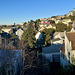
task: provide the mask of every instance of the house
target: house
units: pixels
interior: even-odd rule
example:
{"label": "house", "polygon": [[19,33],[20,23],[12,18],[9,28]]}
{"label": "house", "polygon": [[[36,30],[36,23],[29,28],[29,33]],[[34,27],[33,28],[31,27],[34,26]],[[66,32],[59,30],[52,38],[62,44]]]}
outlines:
{"label": "house", "polygon": [[55,20],[55,22],[56,24],[62,21],[59,19]]}
{"label": "house", "polygon": [[38,40],[42,38],[42,36],[41,32],[37,32],[35,36],[36,40]]}
{"label": "house", "polygon": [[4,32],[11,34],[13,33],[13,28],[11,27],[3,27],[2,30]]}
{"label": "house", "polygon": [[63,44],[64,42],[64,38],[65,40],[64,36],[65,38],[64,32],[55,32],[53,35],[53,39],[51,40],[51,44]]}
{"label": "house", "polygon": [[[63,66],[64,68],[65,66],[66,65],[72,64],[75,62],[71,59],[74,58],[75,58],[75,32],[65,32],[65,46],[60,48],[60,62]],[[75,64],[74,64],[74,65],[75,65]]]}
{"label": "house", "polygon": [[56,19],[62,20],[60,19],[66,17],[62,15],[58,15],[57,17],[56,15]]}
{"label": "house", "polygon": [[0,75],[18,75],[22,68],[22,59],[21,50],[0,50]]}
{"label": "house", "polygon": [[[15,42],[15,40],[13,40],[10,34],[6,33],[0,33],[0,49],[3,50],[12,50],[16,49]],[[17,41],[17,40],[16,39],[16,41]]]}
{"label": "house", "polygon": [[[55,58],[52,56],[56,55],[54,56],[59,55],[60,55],[60,53],[59,48],[64,45],[60,44],[57,44],[59,45],[52,45],[48,47],[44,47],[42,48],[42,52],[43,62],[51,62],[56,61],[54,62],[59,62],[60,58],[59,56],[59,58],[55,57]],[[53,60],[54,59],[56,60]]]}
{"label": "house", "polygon": [[22,29],[18,29],[16,32],[16,34],[21,41],[21,37],[24,31]]}
{"label": "house", "polygon": [[47,67],[49,68],[44,69],[43,67],[45,73],[45,71],[50,72],[51,71],[53,66],[51,68],[52,63],[56,63],[54,64],[58,65],[56,64],[60,65],[60,53],[59,48],[63,46],[63,44],[59,44],[57,45],[52,45],[48,47],[43,47],[42,50],[42,59],[43,65],[46,64],[47,64]]}
{"label": "house", "polygon": [[72,22],[71,19],[63,19],[61,22],[65,24],[69,24],[67,23]]}
{"label": "house", "polygon": [[51,28],[56,29],[56,26],[51,24],[46,27],[47,29]]}
{"label": "house", "polygon": [[75,28],[73,26],[70,32],[75,32]]}
{"label": "house", "polygon": [[26,22],[22,22],[22,23],[17,24],[23,28],[23,24]]}
{"label": "house", "polygon": [[44,30],[46,27],[46,29],[50,29],[51,28],[56,29],[56,26],[52,24],[47,23],[45,24],[41,24],[39,30],[40,31]]}
{"label": "house", "polygon": [[47,21],[47,19],[45,18],[40,18],[40,21]]}
{"label": "house", "polygon": [[66,17],[73,16],[73,11],[70,11],[67,15],[66,13]]}
{"label": "house", "polygon": [[39,31],[41,31],[45,29],[45,27],[41,27],[40,29],[39,27]]}
{"label": "house", "polygon": [[71,11],[65,16],[67,17],[75,15],[74,13],[75,11],[75,9]]}

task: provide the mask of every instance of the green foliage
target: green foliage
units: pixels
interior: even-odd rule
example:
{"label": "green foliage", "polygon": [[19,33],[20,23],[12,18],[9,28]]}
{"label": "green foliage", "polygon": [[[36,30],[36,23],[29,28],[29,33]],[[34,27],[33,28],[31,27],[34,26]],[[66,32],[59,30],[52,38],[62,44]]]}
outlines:
{"label": "green foliage", "polygon": [[39,19],[35,21],[36,27],[37,31],[39,27],[39,25],[40,19]]}
{"label": "green foliage", "polygon": [[61,67],[55,74],[56,75],[74,75],[74,69],[72,65],[68,65],[67,67],[66,65],[66,68]]}
{"label": "green foliage", "polygon": [[27,22],[30,23],[34,22],[35,21],[31,20],[29,21]]}
{"label": "green foliage", "polygon": [[64,32],[66,29],[67,33],[69,31],[71,31],[72,27],[71,23],[68,27],[66,24],[65,24],[61,22],[60,21],[57,25],[56,23],[56,31],[60,32]]}
{"label": "green foliage", "polygon": [[61,22],[60,21],[57,25],[56,23],[56,29],[58,32],[62,32],[66,30],[67,30],[67,25]]}
{"label": "green foliage", "polygon": [[72,64],[74,64],[75,66],[75,60],[74,56],[70,59],[72,60]]}
{"label": "green foliage", "polygon": [[35,40],[35,34],[34,29],[31,23],[26,30],[24,32],[22,36],[22,40],[24,41],[25,45],[29,47],[30,48],[34,48],[35,46],[36,40],[35,42],[36,38]]}
{"label": "green foliage", "polygon": [[0,33],[1,33],[2,28],[7,26],[5,25],[1,25],[0,29]]}
{"label": "green foliage", "polygon": [[22,27],[20,26],[17,28],[20,29]]}
{"label": "green foliage", "polygon": [[72,21],[75,20],[75,15],[70,17],[72,18],[71,19]]}
{"label": "green foliage", "polygon": [[56,16],[52,16],[51,18],[56,18]]}
{"label": "green foliage", "polygon": [[44,40],[44,46],[49,46],[51,43],[51,38],[52,34],[56,31],[53,29],[45,29],[40,33],[42,33]]}
{"label": "green foliage", "polygon": [[0,75],[6,75],[6,72],[4,66],[0,67]]}
{"label": "green foliage", "polygon": [[13,39],[17,39],[17,38],[16,34],[11,34],[12,38]]}
{"label": "green foliage", "polygon": [[27,23],[26,22],[22,25],[25,26]]}
{"label": "green foliage", "polygon": [[68,25],[70,26],[67,26],[67,31],[71,31],[72,27],[72,25]]}
{"label": "green foliage", "polygon": [[[71,19],[72,21],[75,20],[75,15],[72,16],[70,15],[69,17],[65,17],[61,19]],[[73,13],[75,14],[75,12]]]}
{"label": "green foliage", "polygon": [[75,15],[75,11],[73,11],[73,15]]}
{"label": "green foliage", "polygon": [[8,27],[5,25],[1,25],[2,29],[4,27]]}

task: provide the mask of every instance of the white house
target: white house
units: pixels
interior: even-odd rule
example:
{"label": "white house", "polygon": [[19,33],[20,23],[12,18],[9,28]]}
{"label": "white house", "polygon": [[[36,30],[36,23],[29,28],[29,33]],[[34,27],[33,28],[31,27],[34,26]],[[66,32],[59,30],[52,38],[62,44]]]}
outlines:
{"label": "white house", "polygon": [[75,32],[75,28],[73,26],[70,32]]}
{"label": "white house", "polygon": [[21,41],[21,37],[24,31],[22,29],[18,29],[16,32],[16,34]]}
{"label": "white house", "polygon": [[64,32],[55,32],[53,35],[53,39],[51,41],[52,44],[63,44],[64,42]]}
{"label": "white house", "polygon": [[72,22],[71,19],[63,19],[61,22],[65,24],[69,24],[67,23]]}
{"label": "white house", "polygon": [[59,19],[57,20],[55,20],[55,22],[56,24],[62,21]]}
{"label": "white house", "polygon": [[7,33],[13,33],[13,28],[11,27],[3,27],[2,30],[3,31]]}
{"label": "white house", "polygon": [[37,32],[37,34],[35,36],[36,40],[38,40],[43,37],[42,36],[41,32]]}
{"label": "white house", "polygon": [[64,67],[66,65],[73,64],[72,56],[73,57],[75,58],[75,32],[68,32],[66,33],[65,34],[65,46],[60,48],[60,54],[61,52],[60,58],[60,62],[63,66]]}
{"label": "white house", "polygon": [[59,65],[60,59],[60,53],[59,48],[63,46],[62,44],[57,44],[59,45],[52,45],[48,47],[43,47],[42,50],[42,59],[43,65],[46,64],[47,64],[48,68],[44,69],[46,68],[43,68],[44,73],[45,71],[49,73],[51,72],[52,66],[51,68],[51,63],[56,63],[57,65],[57,62],[59,66],[60,64]]}
{"label": "white house", "polygon": [[[63,46],[62,44],[57,44],[59,45],[52,45],[48,47],[44,47],[42,48],[42,52],[43,62],[49,62],[47,63],[51,62],[56,61],[54,62],[59,62],[60,58],[61,57],[57,57],[61,55],[60,54],[59,48]],[[54,58],[54,56],[55,56],[55,57]]]}

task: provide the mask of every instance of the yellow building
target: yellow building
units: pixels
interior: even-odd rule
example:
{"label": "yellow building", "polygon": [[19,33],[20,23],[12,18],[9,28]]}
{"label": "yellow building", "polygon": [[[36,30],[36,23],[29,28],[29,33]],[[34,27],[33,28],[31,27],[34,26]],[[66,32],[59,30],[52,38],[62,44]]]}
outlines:
{"label": "yellow building", "polygon": [[51,24],[45,28],[47,28],[47,29],[51,28],[56,29],[56,26],[55,25],[51,25]]}
{"label": "yellow building", "polygon": [[62,23],[67,24],[70,22],[72,22],[71,19],[64,19],[63,18]]}

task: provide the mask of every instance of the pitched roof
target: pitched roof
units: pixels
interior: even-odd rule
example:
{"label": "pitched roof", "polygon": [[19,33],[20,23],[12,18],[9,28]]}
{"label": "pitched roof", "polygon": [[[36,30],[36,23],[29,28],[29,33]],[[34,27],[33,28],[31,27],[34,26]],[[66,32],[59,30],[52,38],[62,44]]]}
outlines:
{"label": "pitched roof", "polygon": [[75,39],[75,32],[67,32],[66,35],[69,41],[73,41],[74,43]]}
{"label": "pitched roof", "polygon": [[75,32],[67,32],[66,34],[69,41],[71,41],[72,49],[73,50],[75,50]]}
{"label": "pitched roof", "polygon": [[75,41],[73,42],[72,40],[71,44],[72,46],[72,50],[75,50]]}
{"label": "pitched roof", "polygon": [[62,38],[64,36],[64,32],[56,32],[52,35],[54,36],[58,35],[59,33]]}
{"label": "pitched roof", "polygon": [[59,45],[54,45],[47,47],[43,47],[42,50],[43,54],[47,54],[54,53],[60,53],[59,48],[63,46],[62,44],[57,44]]}
{"label": "pitched roof", "polygon": [[12,29],[12,27],[4,27],[1,29]]}

